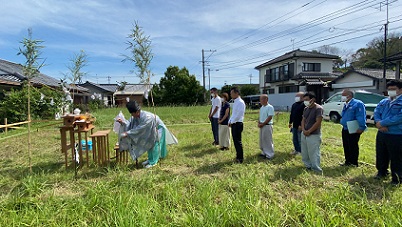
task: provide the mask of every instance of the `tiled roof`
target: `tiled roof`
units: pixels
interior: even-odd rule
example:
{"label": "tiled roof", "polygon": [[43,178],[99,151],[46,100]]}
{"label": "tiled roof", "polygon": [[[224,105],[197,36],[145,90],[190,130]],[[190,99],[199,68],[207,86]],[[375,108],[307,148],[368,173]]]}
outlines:
{"label": "tiled roof", "polygon": [[[363,68],[361,69],[354,69],[355,72],[368,76],[379,79],[383,78],[383,70],[381,69],[371,69]],[[395,79],[395,71],[391,70],[386,70],[386,79]]]}
{"label": "tiled roof", "polygon": [[99,86],[105,90],[112,92],[115,92],[117,90],[118,86],[117,84],[99,84]]}
{"label": "tiled roof", "polygon": [[305,80],[301,81],[299,85],[324,85],[327,83],[325,82],[320,79],[303,79]]}
{"label": "tiled roof", "polygon": [[[124,87],[126,88],[122,91],[117,91],[113,94],[116,95],[125,95],[142,94],[148,89],[148,85],[146,84],[128,84]],[[149,89],[152,89],[153,85],[150,85]]]}
{"label": "tiled roof", "polygon": [[[0,59],[0,79],[6,81],[13,82],[17,82],[21,83],[23,81],[27,79],[23,74],[23,66],[20,64],[15,63]],[[59,80],[41,73],[40,73],[31,79],[31,81],[34,84],[41,85],[45,85],[51,87],[60,87],[61,83],[61,81]],[[88,89],[78,86],[77,85],[75,90],[76,90],[84,92],[88,91]],[[70,91],[72,88],[71,86],[67,85],[67,87]]]}
{"label": "tiled roof", "polygon": [[21,78],[16,76],[12,74],[1,74],[1,71],[0,74],[0,80],[12,82],[21,83],[22,81],[22,79]]}
{"label": "tiled roof", "polygon": [[112,92],[112,93],[116,91],[118,87],[118,85],[116,84],[98,84],[88,81],[84,82],[86,83],[80,84],[80,86],[85,87],[91,86],[96,87],[105,91],[106,92]]}
{"label": "tiled roof", "polygon": [[337,78],[338,76],[337,74],[331,73],[327,73],[309,72],[303,72],[298,74],[293,78],[296,79],[324,79],[328,81],[329,80],[333,80]]}
{"label": "tiled roof", "polygon": [[[386,62],[398,61],[402,60],[402,52],[401,52],[388,56],[386,60],[388,61]],[[383,62],[383,58],[378,61]]]}
{"label": "tiled roof", "polygon": [[334,55],[324,54],[316,52],[312,52],[300,50],[299,49],[287,53],[257,66],[254,68],[257,69],[270,65],[283,61],[296,58],[319,58],[332,59],[334,60],[339,58],[339,56]]}

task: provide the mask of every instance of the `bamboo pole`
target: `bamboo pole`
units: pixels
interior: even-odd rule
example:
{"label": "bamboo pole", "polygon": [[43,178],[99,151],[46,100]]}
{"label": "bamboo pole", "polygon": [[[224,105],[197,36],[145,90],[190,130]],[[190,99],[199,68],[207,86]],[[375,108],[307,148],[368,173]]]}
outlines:
{"label": "bamboo pole", "polygon": [[30,80],[28,76],[28,79],[28,111],[28,144],[29,162],[29,167],[31,174],[32,172],[32,165],[31,148],[31,135],[30,131],[31,123],[30,103]]}
{"label": "bamboo pole", "polygon": [[0,125],[0,128],[11,128],[13,126],[24,124],[30,123],[28,122],[30,121],[26,121],[22,122],[19,122],[11,124],[5,125]]}
{"label": "bamboo pole", "polygon": [[[8,126],[7,125],[7,118],[5,118],[4,121],[4,125]],[[7,126],[6,128],[5,126],[5,134],[7,134],[8,130]]]}

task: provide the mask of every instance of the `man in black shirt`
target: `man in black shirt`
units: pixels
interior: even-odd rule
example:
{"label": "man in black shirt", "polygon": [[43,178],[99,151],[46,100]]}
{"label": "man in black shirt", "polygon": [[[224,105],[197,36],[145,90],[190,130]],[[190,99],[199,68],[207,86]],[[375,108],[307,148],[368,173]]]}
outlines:
{"label": "man in black shirt", "polygon": [[295,155],[301,154],[301,131],[302,133],[301,125],[302,117],[305,106],[303,102],[303,98],[304,92],[300,92],[295,95],[295,102],[292,106],[291,108],[291,112],[289,122],[289,128],[290,128],[293,135],[293,139],[294,151],[290,154]]}

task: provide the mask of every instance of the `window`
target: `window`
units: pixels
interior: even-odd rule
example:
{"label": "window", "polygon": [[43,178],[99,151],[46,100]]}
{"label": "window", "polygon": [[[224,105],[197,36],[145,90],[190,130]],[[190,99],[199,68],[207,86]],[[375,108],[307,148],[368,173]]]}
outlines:
{"label": "window", "polygon": [[341,102],[341,96],[343,95],[339,94],[336,94],[338,95],[335,95],[326,101],[326,103],[337,102]]}
{"label": "window", "polygon": [[266,70],[265,79],[265,83],[268,83],[272,81],[271,78],[271,73],[270,69],[268,69]]}
{"label": "window", "polygon": [[291,86],[285,86],[279,87],[279,93],[287,93],[298,92],[299,90],[299,86],[295,85]]}
{"label": "window", "polygon": [[270,89],[265,89],[263,90],[263,94],[274,94],[275,93],[275,89],[273,88],[268,88]]}
{"label": "window", "polygon": [[282,66],[279,68],[280,72],[280,78],[283,80],[288,80],[289,78],[289,65],[285,65],[283,66]]}
{"label": "window", "polygon": [[320,72],[321,70],[321,63],[303,63],[302,71],[313,72]]}
{"label": "window", "polygon": [[272,81],[277,81],[281,78],[278,77],[280,76],[279,73],[279,69],[278,67],[273,69],[272,69],[271,73],[272,77],[270,77],[274,80]]}

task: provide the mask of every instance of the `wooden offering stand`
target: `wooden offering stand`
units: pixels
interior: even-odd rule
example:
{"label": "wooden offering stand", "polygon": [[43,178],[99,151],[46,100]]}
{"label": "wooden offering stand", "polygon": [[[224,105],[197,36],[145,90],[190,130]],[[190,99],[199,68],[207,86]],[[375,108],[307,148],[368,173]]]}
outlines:
{"label": "wooden offering stand", "polygon": [[[75,134],[79,135],[78,136],[78,141],[79,149],[78,147],[80,165],[83,159],[82,156],[83,151],[81,141],[83,133],[86,143],[86,150],[85,148],[86,155],[87,167],[89,162],[88,145],[88,131],[92,135],[94,127],[91,120],[90,122],[85,115],[67,115],[62,117],[63,119],[63,126],[60,126],[61,142],[61,151],[65,156],[65,165],[67,169],[68,163],[68,150],[72,149],[71,150],[72,160],[74,163],[75,151]],[[74,128],[77,126],[77,129]]]}

